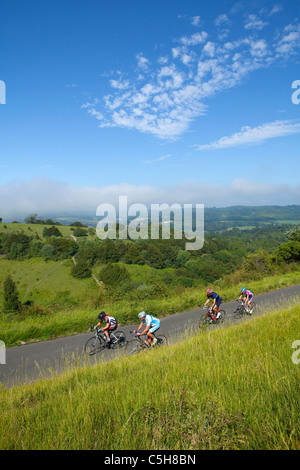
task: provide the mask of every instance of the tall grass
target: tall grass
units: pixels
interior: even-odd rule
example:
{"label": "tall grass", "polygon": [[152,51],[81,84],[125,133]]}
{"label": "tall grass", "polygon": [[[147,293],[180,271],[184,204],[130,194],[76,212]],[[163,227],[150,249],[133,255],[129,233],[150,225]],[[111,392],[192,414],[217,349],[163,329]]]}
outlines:
{"label": "tall grass", "polygon": [[109,363],[72,369],[59,376],[8,390],[0,389],[0,410],[1,422],[0,449],[103,449],[107,450],[168,449],[300,449],[300,413],[299,398],[300,366],[292,362],[292,343],[300,337],[300,306],[289,308],[213,331],[200,332],[189,338],[168,348],[154,350],[142,355],[130,358],[120,357]]}

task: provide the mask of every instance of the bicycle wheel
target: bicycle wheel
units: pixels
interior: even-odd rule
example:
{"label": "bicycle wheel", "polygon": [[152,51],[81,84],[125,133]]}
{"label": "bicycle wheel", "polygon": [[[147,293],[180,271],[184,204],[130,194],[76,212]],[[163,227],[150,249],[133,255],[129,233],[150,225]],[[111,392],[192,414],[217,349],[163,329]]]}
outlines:
{"label": "bicycle wheel", "polygon": [[137,354],[145,348],[142,344],[138,339],[133,339],[126,344],[125,348],[125,352],[127,356],[129,356]]}
{"label": "bicycle wheel", "polygon": [[85,353],[89,355],[93,355],[98,351],[101,349],[102,343],[99,337],[96,337],[94,336],[87,341],[84,347],[84,349]]}
{"label": "bicycle wheel", "polygon": [[243,316],[244,312],[244,309],[242,307],[238,307],[234,313],[234,317],[235,319],[239,319]]}
{"label": "bicycle wheel", "polygon": [[200,318],[199,322],[199,326],[200,328],[209,323],[211,319],[208,315],[207,317],[207,313],[204,313]]}
{"label": "bicycle wheel", "polygon": [[226,313],[225,310],[220,310],[220,314],[218,319],[216,320],[220,323],[223,323],[224,322],[226,317]]}
{"label": "bicycle wheel", "polygon": [[157,346],[168,346],[168,340],[166,336],[164,335],[158,335],[156,336],[157,340]]}
{"label": "bicycle wheel", "polygon": [[252,312],[253,314],[256,310],[256,304],[253,300],[251,303],[252,308]]}
{"label": "bicycle wheel", "polygon": [[114,333],[111,334],[112,344],[113,348],[120,348],[125,346],[126,342],[126,337],[124,332],[119,330]]}

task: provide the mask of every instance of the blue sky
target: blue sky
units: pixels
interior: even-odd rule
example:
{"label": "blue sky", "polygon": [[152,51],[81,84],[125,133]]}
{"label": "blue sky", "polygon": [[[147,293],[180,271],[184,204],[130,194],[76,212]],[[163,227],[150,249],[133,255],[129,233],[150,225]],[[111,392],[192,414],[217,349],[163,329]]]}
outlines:
{"label": "blue sky", "polygon": [[207,206],[281,204],[300,204],[300,106],[292,102],[293,83],[300,79],[299,57],[300,47],[300,1],[248,1],[150,0],[98,0],[76,1],[0,0],[2,22],[0,34],[1,65],[0,76],[6,87],[6,103],[0,105],[0,215],[4,214],[72,210],[95,210],[103,202],[116,203],[118,196],[127,195],[131,202],[203,203]]}

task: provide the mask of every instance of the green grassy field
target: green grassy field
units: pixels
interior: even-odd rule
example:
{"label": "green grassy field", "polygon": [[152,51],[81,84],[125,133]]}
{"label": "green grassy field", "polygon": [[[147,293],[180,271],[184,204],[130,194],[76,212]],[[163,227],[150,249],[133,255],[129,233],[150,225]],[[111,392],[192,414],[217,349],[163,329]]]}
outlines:
{"label": "green grassy field", "polygon": [[300,364],[292,360],[295,351],[292,347],[293,342],[300,339],[300,306],[295,306],[212,331],[198,332],[191,337],[167,348],[153,350],[140,356],[129,358],[121,356],[108,364],[83,367],[73,366],[69,371],[59,376],[8,390],[0,389],[0,414],[1,420],[0,449],[36,449],[175,450],[220,449],[237,450],[264,450],[300,449],[300,413],[299,398]]}
{"label": "green grassy field", "polygon": [[[45,227],[49,228],[52,225],[34,224],[26,224],[17,222],[15,223],[10,223],[6,224],[4,223],[0,224],[0,231],[5,233],[14,232],[19,232],[23,231],[27,236],[38,234],[42,239],[42,233]],[[72,233],[72,227],[62,225],[56,226],[60,231],[64,237],[70,237]]]}
{"label": "green grassy field", "polygon": [[[53,302],[58,299],[61,294],[68,291],[73,299],[75,305],[82,300],[87,298],[87,292],[92,292],[97,290],[97,286],[92,278],[78,280],[71,275],[71,268],[73,264],[71,260],[55,261],[45,261],[41,258],[31,258],[24,261],[0,259],[0,284],[2,284],[6,276],[10,273],[16,284],[21,302],[32,301],[36,304],[47,307]],[[3,291],[1,288],[0,293],[0,302],[2,305],[3,299]]]}

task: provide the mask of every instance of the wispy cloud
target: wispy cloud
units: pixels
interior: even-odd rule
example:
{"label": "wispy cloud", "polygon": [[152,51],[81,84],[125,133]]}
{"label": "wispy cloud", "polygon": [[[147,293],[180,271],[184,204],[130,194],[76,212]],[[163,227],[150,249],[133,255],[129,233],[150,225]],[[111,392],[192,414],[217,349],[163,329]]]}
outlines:
{"label": "wispy cloud", "polygon": [[229,136],[222,137],[216,141],[207,144],[195,146],[196,150],[214,150],[240,146],[243,145],[255,145],[260,144],[270,139],[296,134],[300,134],[300,123],[287,120],[283,121],[276,121],[262,124],[262,125],[255,127],[244,126],[240,131]]}
{"label": "wispy cloud", "polygon": [[254,14],[253,14],[248,15],[248,16],[244,26],[246,30],[247,29],[262,30],[268,23],[259,18],[258,16]]}
{"label": "wispy cloud", "polygon": [[[272,10],[261,10],[259,14],[248,15],[244,26],[248,32],[246,36],[228,40],[232,19],[225,13],[216,17],[214,23],[214,30],[211,34],[203,30],[193,34],[186,34],[174,40],[169,52],[150,60],[141,52],[136,54],[136,63],[132,76],[128,70],[124,73],[125,79],[119,70],[109,82],[111,91],[95,104],[88,103],[82,106],[88,107],[88,113],[99,121],[99,127],[121,127],[151,134],[158,138],[171,141],[177,139],[187,131],[195,119],[207,113],[207,99],[238,85],[255,70],[281,64],[293,59],[294,54],[300,50],[300,23],[287,25],[281,29],[277,28],[273,34],[263,35],[266,24],[271,21],[274,14],[280,10],[280,5],[275,5]],[[193,17],[194,25],[200,26],[200,18]]]}
{"label": "wispy cloud", "polygon": [[167,154],[167,155],[162,156],[156,159],[150,160],[146,160],[142,163],[149,164],[150,164],[162,161],[168,159],[172,156],[171,154]]}

